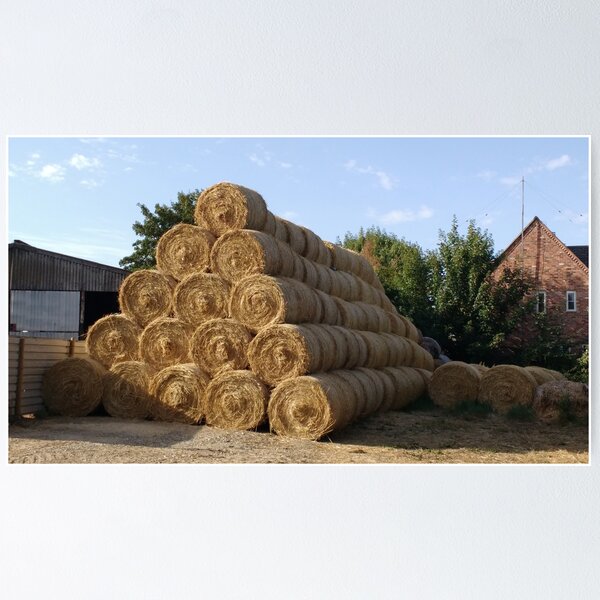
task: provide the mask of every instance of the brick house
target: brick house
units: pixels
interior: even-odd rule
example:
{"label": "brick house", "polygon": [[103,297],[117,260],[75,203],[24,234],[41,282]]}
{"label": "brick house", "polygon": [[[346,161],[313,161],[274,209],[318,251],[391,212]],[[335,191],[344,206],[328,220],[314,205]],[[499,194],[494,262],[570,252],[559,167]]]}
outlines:
{"label": "brick house", "polygon": [[[567,246],[536,216],[523,230],[523,246],[520,234],[504,251],[499,258],[499,263],[494,271],[493,275],[499,275],[505,267],[516,268],[523,266],[526,273],[533,277],[537,312],[552,312],[554,316],[559,318],[565,335],[573,344],[588,343],[589,305],[589,279],[588,246]],[[527,326],[519,333],[519,337],[524,340],[528,339]]]}

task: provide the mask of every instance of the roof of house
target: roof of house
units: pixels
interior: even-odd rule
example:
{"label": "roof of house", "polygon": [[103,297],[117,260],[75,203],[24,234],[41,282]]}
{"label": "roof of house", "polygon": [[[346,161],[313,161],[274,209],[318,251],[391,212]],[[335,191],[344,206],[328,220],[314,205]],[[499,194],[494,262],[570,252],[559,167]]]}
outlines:
{"label": "roof of house", "polygon": [[589,246],[585,245],[578,245],[576,246],[567,246],[568,249],[579,258],[579,259],[585,266],[589,268]]}
{"label": "roof of house", "polygon": [[[566,255],[583,269],[589,271],[588,262],[588,246],[566,246],[536,215],[529,224],[523,229],[523,235],[527,235],[529,231],[536,226],[540,226],[544,231],[548,237],[562,249]],[[521,234],[519,234],[513,241],[500,255],[497,260],[497,267],[501,264],[505,256],[511,252],[521,241]]]}

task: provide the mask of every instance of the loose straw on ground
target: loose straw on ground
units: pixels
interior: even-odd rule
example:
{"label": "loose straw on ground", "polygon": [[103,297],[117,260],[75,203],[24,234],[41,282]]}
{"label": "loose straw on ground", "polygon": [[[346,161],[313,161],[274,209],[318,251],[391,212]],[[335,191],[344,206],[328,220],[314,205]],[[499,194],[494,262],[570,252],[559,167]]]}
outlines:
{"label": "loose straw on ground", "polygon": [[180,223],[171,228],[160,238],[156,248],[156,264],[159,271],[176,279],[181,280],[192,272],[206,272],[210,265],[210,253],[216,238],[211,232],[190,224]]}
{"label": "loose straw on ground", "polygon": [[45,405],[50,413],[71,417],[82,417],[88,415],[100,406],[102,400],[103,380],[106,370],[100,363],[92,359],[71,357],[57,362],[46,371],[43,376],[41,394]]}
{"label": "loose straw on ground", "polygon": [[204,416],[204,394],[209,381],[208,376],[194,364],[180,364],[165,368],[157,373],[153,378],[150,385],[150,393],[153,398],[152,415],[156,420],[194,424],[200,423]]}
{"label": "loose straw on ground", "polygon": [[172,311],[172,295],[176,282],[173,278],[166,276],[155,270],[138,270],[127,276],[121,285],[119,292],[119,303],[122,313],[144,327],[156,318],[169,316]]}
{"label": "loose straw on ground", "polygon": [[175,289],[173,300],[175,315],[181,320],[191,324],[195,327],[211,319],[228,317],[228,308],[230,289],[229,284],[218,275],[209,273],[194,273],[181,280]]}
{"label": "loose straw on ground", "polygon": [[113,314],[104,317],[95,322],[89,329],[86,338],[86,349],[90,357],[100,363],[108,369],[114,364],[125,361],[135,360],[139,359],[139,338],[142,331],[136,322],[122,314]]}
{"label": "loose straw on ground", "polygon": [[206,390],[205,400],[206,412],[206,424],[226,429],[245,430],[255,429],[266,420],[269,392],[266,386],[249,370],[235,370],[221,373],[210,382]]}
{"label": "loose straw on ground", "polygon": [[214,375],[224,370],[238,370],[248,368],[248,348],[253,336],[249,329],[243,324],[231,319],[212,319],[199,326],[192,335],[190,342],[190,352],[192,359],[198,366],[209,374]]}
{"label": "loose straw on ground", "polygon": [[126,361],[114,365],[104,376],[102,402],[108,414],[114,417],[129,419],[143,419],[150,416],[152,401],[149,391],[150,382],[155,371],[148,364],[138,361]]}

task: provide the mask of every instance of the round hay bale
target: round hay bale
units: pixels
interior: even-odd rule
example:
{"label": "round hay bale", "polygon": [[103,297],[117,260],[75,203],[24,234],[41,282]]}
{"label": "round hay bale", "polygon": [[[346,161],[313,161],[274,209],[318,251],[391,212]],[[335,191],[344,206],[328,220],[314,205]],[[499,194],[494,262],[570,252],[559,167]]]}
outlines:
{"label": "round hay bale", "polygon": [[369,368],[380,368],[388,365],[390,360],[390,349],[387,344],[385,338],[374,332],[366,331],[357,331],[358,335],[362,336],[367,346],[367,361],[363,366]]}
{"label": "round hay bale", "polygon": [[377,372],[383,383],[384,391],[383,399],[377,412],[385,412],[392,410],[397,392],[396,387],[396,380],[385,368],[377,370]]}
{"label": "round hay bale", "polygon": [[175,289],[173,299],[174,311],[177,318],[195,327],[211,319],[228,317],[230,289],[229,284],[218,275],[210,273],[193,273],[180,281]]}
{"label": "round hay bale", "polygon": [[309,260],[324,265],[328,267],[331,266],[331,255],[321,238],[309,229],[300,226],[300,228],[305,238],[305,244],[303,253],[301,254]]}
{"label": "round hay bale", "polygon": [[513,365],[496,365],[483,374],[480,382],[478,400],[482,403],[487,404],[500,414],[507,414],[514,406],[531,406],[537,385],[536,380],[532,374],[524,368]]}
{"label": "round hay bale", "polygon": [[193,332],[192,326],[176,318],[165,317],[154,320],[144,330],[140,338],[140,353],[142,360],[158,370],[171,365],[190,362],[189,341]]}
{"label": "round hay bale", "polygon": [[289,244],[288,233],[286,226],[282,219],[276,216],[275,217],[275,228],[274,237],[283,243]]}
{"label": "round hay bale", "polygon": [[347,360],[346,348],[337,348],[331,327],[324,325],[314,325],[306,324],[300,325],[282,324],[268,327],[260,331],[251,343],[248,349],[248,358],[252,371],[257,374],[260,379],[273,386],[286,379],[315,372],[341,368]]}
{"label": "round hay bale", "polygon": [[339,370],[337,374],[319,373],[286,380],[278,385],[272,392],[268,408],[268,417],[271,430],[280,435],[297,438],[317,440],[335,429],[340,429],[351,422],[356,411],[356,398],[354,389],[347,379],[339,375]]}
{"label": "round hay bale", "polygon": [[[273,237],[277,237],[276,232],[277,234],[277,220],[275,216],[271,212],[267,210],[267,217],[265,223],[261,229],[266,233],[273,236]],[[281,236],[281,229],[278,234]]]}
{"label": "round hay bale", "polygon": [[317,277],[315,284],[312,286],[328,295],[336,295],[332,293],[332,280],[334,272],[330,268],[318,263],[312,263]]}
{"label": "round hay bale", "polygon": [[347,273],[343,271],[332,271],[332,275],[333,279],[337,279],[337,295],[347,301],[356,301],[360,299],[361,288],[359,283],[357,277],[350,273]]}
{"label": "round hay bale", "polygon": [[545,422],[558,422],[565,417],[574,416],[578,418],[587,418],[589,401],[588,396],[589,392],[586,384],[572,381],[555,379],[538,386],[534,395],[533,408],[538,418]]}
{"label": "round hay bale", "polygon": [[232,319],[212,319],[200,325],[194,332],[190,341],[190,354],[194,362],[203,370],[212,375],[227,370],[239,370],[248,368],[248,347],[253,338],[252,334],[246,326]]}
{"label": "round hay bale", "polygon": [[103,380],[106,370],[100,363],[92,359],[71,357],[59,361],[45,371],[42,381],[41,396],[49,413],[63,416],[74,417],[86,416],[99,407],[102,401],[103,385]]}
{"label": "round hay bale", "polygon": [[298,262],[289,246],[280,242],[270,235],[260,231],[240,230],[226,233],[216,241],[211,252],[211,270],[219,275],[229,282],[234,283],[245,277],[257,274],[278,275],[288,277],[293,277],[294,273],[298,273]]}
{"label": "round hay bale", "polygon": [[287,233],[287,242],[293,251],[301,256],[305,256],[306,238],[301,227],[284,219],[281,219]]}
{"label": "round hay bale", "polygon": [[416,327],[411,320],[406,317],[402,315],[398,315],[404,322],[405,327],[406,331],[406,337],[411,340],[418,344],[420,341],[420,336],[418,331]]}
{"label": "round hay bale", "polygon": [[249,370],[234,370],[221,373],[211,381],[206,389],[205,398],[206,413],[205,418],[207,424],[225,429],[244,430],[250,430],[255,429],[266,420],[269,393],[268,388]]}
{"label": "round hay bale", "polygon": [[404,320],[397,314],[390,312],[386,311],[386,314],[390,323],[390,332],[400,336],[406,337],[407,332]]}
{"label": "round hay bale", "polygon": [[221,182],[206,189],[199,195],[195,210],[195,221],[198,226],[208,230],[218,237],[232,230],[244,229],[263,230],[267,222],[268,212],[265,201],[259,193],[239,185],[225,182]]}
{"label": "round hay bale", "polygon": [[565,377],[560,373],[556,371],[537,366],[527,366],[523,368],[533,375],[537,383],[537,385],[541,385],[547,382],[562,379]]}
{"label": "round hay bale", "polygon": [[232,317],[247,326],[254,332],[266,326],[281,323],[310,323],[321,322],[323,306],[315,291],[302,283],[288,278],[277,278],[264,275],[256,275],[245,278],[235,285],[231,293],[229,309]]}
{"label": "round hay bale", "polygon": [[154,371],[148,364],[138,361],[127,361],[116,364],[105,374],[103,382],[103,393],[102,402],[109,415],[119,418],[132,419],[143,419],[151,415],[152,399],[149,392],[150,384]]}
{"label": "round hay bale", "polygon": [[[420,388],[410,371],[402,367],[386,367],[380,370],[393,380],[393,386],[394,394],[386,403],[388,410],[401,410],[407,407],[419,397]],[[419,375],[420,380],[422,385],[422,380]]]}
{"label": "round hay bale", "polygon": [[335,326],[341,324],[341,318],[338,306],[332,296],[329,295],[317,289],[313,290],[321,304],[321,315],[320,322],[324,324]]}
{"label": "round hay bale", "polygon": [[[368,392],[365,396],[365,404],[363,409],[357,418],[363,418],[380,410],[384,405],[386,390],[386,377],[382,375],[380,370],[359,367],[354,370],[359,376],[362,374],[368,382]],[[346,375],[350,371],[339,371]]]}
{"label": "round hay bale", "polygon": [[[486,366],[482,364],[471,364],[472,367],[478,370],[481,375],[482,375],[490,369]],[[449,359],[443,363],[444,364],[445,364],[450,361],[449,360]],[[440,355],[440,359],[443,356],[445,355]]]}
{"label": "round hay bale", "polygon": [[86,350],[90,357],[109,369],[115,363],[139,359],[139,338],[142,331],[136,322],[122,314],[112,314],[104,317],[95,322],[88,330],[86,338]]}
{"label": "round hay bale", "polygon": [[192,272],[206,272],[210,265],[210,253],[213,245],[216,240],[215,236],[209,231],[196,226],[180,222],[160,237],[156,249],[156,264],[159,271],[176,279],[181,280]]}
{"label": "round hay bale", "polygon": [[319,274],[317,270],[317,266],[318,267],[325,269],[322,265],[318,265],[315,263],[303,257],[297,256],[298,260],[301,264],[303,269],[301,273],[301,277],[294,276],[294,279],[301,281],[310,287],[314,288],[318,288]]}
{"label": "round hay bale", "polygon": [[208,376],[194,364],[179,364],[167,367],[158,372],[152,379],[150,385],[150,393],[153,398],[152,415],[157,420],[190,424],[198,424],[204,416],[204,394],[209,381]]}
{"label": "round hay bale", "polygon": [[431,370],[420,368],[414,368],[414,372],[415,370],[421,377],[423,381],[425,391],[427,391],[430,382],[433,374]]}
{"label": "round hay bale", "polygon": [[124,315],[137,322],[143,328],[157,318],[170,316],[172,309],[172,297],[176,282],[174,279],[157,271],[157,270],[137,270],[127,276],[122,283],[119,290],[119,303],[121,311]]}
{"label": "round hay bale", "polygon": [[387,312],[380,308],[380,307],[362,302],[354,302],[354,304],[360,307],[364,313],[366,318],[365,325],[367,330],[384,333],[390,333],[392,332],[390,319]]}
{"label": "round hay bale", "polygon": [[452,361],[436,369],[431,377],[429,384],[429,395],[435,405],[445,408],[454,408],[463,402],[472,402],[477,401],[479,394],[480,381],[482,376],[479,370],[474,366],[461,361]]}

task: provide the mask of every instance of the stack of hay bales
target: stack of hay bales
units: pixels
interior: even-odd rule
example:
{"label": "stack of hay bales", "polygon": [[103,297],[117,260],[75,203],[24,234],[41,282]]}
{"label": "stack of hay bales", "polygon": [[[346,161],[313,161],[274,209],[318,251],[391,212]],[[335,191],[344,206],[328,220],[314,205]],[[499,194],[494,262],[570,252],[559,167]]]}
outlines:
{"label": "stack of hay bales", "polygon": [[259,193],[237,185],[222,182],[206,190],[198,197],[194,225],[178,224],[162,236],[156,249],[157,269],[135,271],[124,280],[119,293],[120,314],[102,318],[88,330],[87,346],[90,357],[106,369],[103,394],[105,407],[110,414],[197,423],[205,419],[207,424],[227,428],[252,429],[269,419],[271,430],[281,434],[315,439],[377,411],[403,408],[424,393],[434,365],[432,355],[420,345],[423,336],[410,320],[396,312],[368,260],[359,254],[324,241],[308,229],[272,215]]}
{"label": "stack of hay bales", "polygon": [[469,364],[459,361],[453,361],[436,368],[429,382],[428,391],[433,403],[440,407],[452,409],[465,402],[476,402],[487,405],[495,412],[505,415],[517,408],[532,408],[541,420],[551,421],[558,419],[560,399],[567,399],[574,407],[573,412],[580,416],[584,404],[582,388],[579,384],[567,381],[560,372],[536,366],[499,365],[489,368],[479,364]]}

